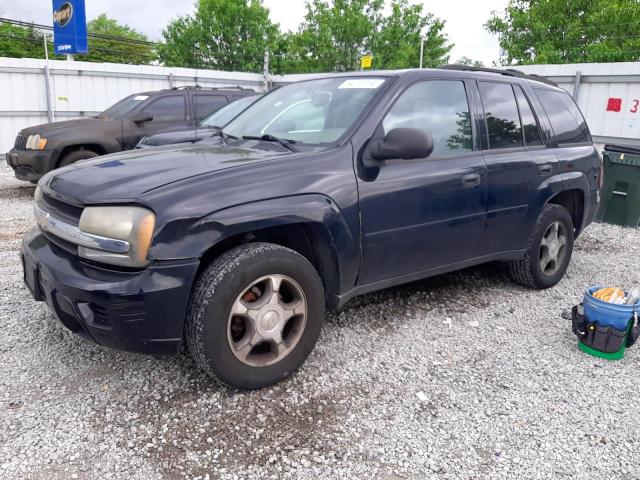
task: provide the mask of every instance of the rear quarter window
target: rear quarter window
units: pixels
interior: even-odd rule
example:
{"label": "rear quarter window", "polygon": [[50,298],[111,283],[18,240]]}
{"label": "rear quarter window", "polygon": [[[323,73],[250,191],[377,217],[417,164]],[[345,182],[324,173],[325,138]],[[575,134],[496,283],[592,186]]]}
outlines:
{"label": "rear quarter window", "polygon": [[558,144],[563,145],[585,143],[592,143],[591,137],[585,120],[577,106],[573,100],[567,93],[543,89],[535,89],[537,95],[540,100],[550,122]]}

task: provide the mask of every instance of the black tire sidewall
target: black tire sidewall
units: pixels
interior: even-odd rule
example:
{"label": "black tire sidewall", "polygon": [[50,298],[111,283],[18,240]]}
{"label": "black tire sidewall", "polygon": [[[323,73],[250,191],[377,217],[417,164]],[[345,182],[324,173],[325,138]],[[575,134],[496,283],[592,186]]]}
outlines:
{"label": "black tire sidewall", "polygon": [[[549,205],[543,210],[534,235],[534,240],[528,253],[530,261],[530,272],[535,282],[539,288],[548,288],[557,284],[563,277],[570,263],[572,255],[574,240],[574,228],[571,216],[565,208],[559,205]],[[567,233],[567,240],[565,258],[556,273],[552,275],[545,275],[540,268],[539,259],[540,249],[543,236],[550,225],[559,220],[563,225]]]}
{"label": "black tire sidewall", "polygon": [[82,160],[97,157],[98,154],[90,150],[77,150],[67,154],[60,160],[58,164],[58,169],[72,164],[80,160]]}
{"label": "black tire sidewall", "polygon": [[[254,257],[248,262],[242,262],[235,268],[229,271],[214,288],[214,292],[204,312],[202,335],[201,341],[209,369],[216,377],[228,384],[242,388],[256,388],[277,383],[295,371],[306,359],[313,349],[320,334],[324,317],[324,292],[319,278],[313,266],[303,257],[292,251],[283,248],[276,251],[270,251],[267,256]],[[306,297],[308,312],[305,329],[295,348],[279,362],[265,367],[253,367],[245,364],[235,357],[228,342],[227,333],[229,312],[236,298],[252,283],[259,278],[271,274],[280,274],[288,276],[298,282]]]}

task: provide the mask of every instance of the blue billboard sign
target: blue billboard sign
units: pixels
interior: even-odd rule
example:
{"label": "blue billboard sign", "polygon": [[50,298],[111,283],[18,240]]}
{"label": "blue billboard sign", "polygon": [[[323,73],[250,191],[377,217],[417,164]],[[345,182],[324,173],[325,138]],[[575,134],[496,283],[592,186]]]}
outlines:
{"label": "blue billboard sign", "polygon": [[87,32],[84,0],[53,0],[53,19],[54,41],[54,50],[56,54],[88,54]]}

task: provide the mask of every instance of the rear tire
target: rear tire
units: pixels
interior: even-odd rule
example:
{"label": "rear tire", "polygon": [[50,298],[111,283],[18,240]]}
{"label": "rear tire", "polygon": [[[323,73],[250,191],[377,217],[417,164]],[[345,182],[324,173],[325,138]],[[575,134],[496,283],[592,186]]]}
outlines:
{"label": "rear tire", "polygon": [[554,204],[548,204],[544,208],[539,217],[527,244],[526,253],[523,259],[510,262],[509,266],[512,279],[517,283],[535,289],[544,289],[554,286],[562,279],[569,265],[572,253],[574,240],[574,225],[570,214],[564,207]]}
{"label": "rear tire", "polygon": [[266,243],[252,243],[235,248],[222,255],[204,270],[195,283],[187,312],[185,334],[188,347],[199,367],[212,376],[231,386],[248,389],[261,388],[281,381],[299,368],[314,348],[322,327],[325,305],[322,282],[312,264],[297,252],[278,245]]}
{"label": "rear tire", "polygon": [[98,154],[90,150],[77,150],[69,153],[64,156],[59,162],[57,168],[61,168],[67,166],[80,160],[88,159],[93,158],[99,156]]}

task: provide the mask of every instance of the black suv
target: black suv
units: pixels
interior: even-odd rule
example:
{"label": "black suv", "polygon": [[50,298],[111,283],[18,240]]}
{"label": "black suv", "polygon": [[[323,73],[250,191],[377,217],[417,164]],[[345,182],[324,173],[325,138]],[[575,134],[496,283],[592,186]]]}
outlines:
{"label": "black suv", "polygon": [[297,369],[311,352],[321,331],[325,308],[337,309],[356,295],[490,261],[507,261],[515,281],[537,289],[554,286],[562,277],[570,262],[574,239],[595,217],[602,178],[601,162],[581,113],[567,92],[545,81],[514,72],[443,69],[338,74],[284,86],[265,95],[218,132],[218,141],[127,152],[83,162],[45,175],[35,192],[35,211],[38,227],[26,235],[21,246],[25,281],[36,300],[45,300],[67,328],[102,345],[152,354],[176,354],[185,342],[199,366],[229,384],[250,388],[273,384]]}
{"label": "black suv", "polygon": [[180,87],[166,90],[139,93],[128,96],[93,118],[57,122],[33,126],[20,131],[15,141],[14,148],[7,153],[7,163],[13,168],[18,179],[35,182],[43,175],[52,170],[81,160],[134,148],[142,137],[159,133],[191,128],[209,114],[240,98],[255,94],[254,90],[236,89],[213,89],[197,87]]}

